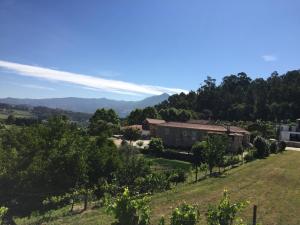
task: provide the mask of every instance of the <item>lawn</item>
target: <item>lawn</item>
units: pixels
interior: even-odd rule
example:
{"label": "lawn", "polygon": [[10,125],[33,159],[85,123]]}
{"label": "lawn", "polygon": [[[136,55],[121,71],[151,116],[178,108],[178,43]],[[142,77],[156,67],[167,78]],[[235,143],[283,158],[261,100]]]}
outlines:
{"label": "lawn", "polygon": [[[251,205],[246,209],[242,215],[250,225],[252,211],[252,207],[255,203],[258,207],[258,222],[264,225],[295,225],[300,224],[300,219],[299,215],[300,209],[300,175],[299,171],[300,159],[300,152],[289,151],[282,154],[273,155],[266,159],[252,162],[233,169],[227,172],[226,176],[218,178],[211,178],[195,183],[187,183],[179,186],[167,192],[155,194],[152,198],[151,205],[151,224],[156,225],[159,219],[162,215],[169,217],[172,209],[181,203],[185,202],[198,205],[201,213],[201,222],[205,221],[205,213],[209,204],[215,204],[221,197],[224,187],[229,190],[232,200],[249,200]],[[75,215],[68,215],[65,208],[54,212],[56,218],[51,222],[42,224],[62,224],[109,225],[113,219],[104,213],[104,209],[91,209],[83,213]],[[25,218],[16,220],[17,224],[37,224],[35,216],[30,219]]]}
{"label": "lawn", "polygon": [[155,157],[148,155],[144,155],[144,158],[147,160],[151,162],[151,166],[153,170],[161,171],[164,170],[168,170],[181,169],[187,172],[192,168],[192,164],[191,163],[178,160],[173,160],[162,158]]}

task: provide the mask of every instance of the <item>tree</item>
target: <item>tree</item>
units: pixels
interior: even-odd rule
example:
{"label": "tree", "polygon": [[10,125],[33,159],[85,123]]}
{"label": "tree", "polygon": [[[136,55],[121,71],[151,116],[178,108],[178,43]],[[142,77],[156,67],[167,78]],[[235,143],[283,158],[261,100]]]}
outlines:
{"label": "tree", "polygon": [[131,127],[130,127],[123,129],[123,138],[130,141],[130,143],[133,141],[135,141],[139,139],[140,139],[141,135],[141,133],[142,133],[140,129]]}
{"label": "tree", "polygon": [[258,119],[264,120],[277,121],[290,119],[295,121],[300,113],[300,103],[298,99],[300,98],[299,84],[300,80],[300,70],[294,70],[281,75],[274,71],[268,79],[259,78],[252,80],[247,74],[243,72],[236,74],[232,74],[224,77],[221,84],[217,85],[216,80],[211,77],[207,77],[203,84],[198,88],[197,92],[192,91],[187,94],[182,93],[173,95],[155,107],[159,110],[160,114],[165,120],[174,121],[169,111],[172,107],[178,110],[183,109],[197,112],[201,119],[218,119],[231,121],[244,120],[254,121]]}
{"label": "tree", "polygon": [[85,131],[69,121],[64,117],[53,117],[46,123],[20,128],[14,128],[7,130],[1,130],[0,149],[0,188],[0,204],[6,205],[14,212],[27,212],[28,210],[40,208],[43,200],[51,195],[62,195],[77,187],[87,190],[97,184],[101,178],[110,182],[114,178],[119,166],[120,160],[120,156],[116,147],[113,142],[104,137],[90,138]]}
{"label": "tree", "polygon": [[136,109],[131,112],[128,116],[127,118],[128,124],[132,125],[137,124],[142,124],[143,122],[146,118],[150,118],[154,119],[158,118],[158,113],[156,109],[157,108],[151,107],[147,107],[143,109]]}
{"label": "tree", "polygon": [[7,124],[14,124],[16,120],[15,116],[12,114],[10,114],[7,119],[7,121],[6,119]]}
{"label": "tree", "polygon": [[153,153],[158,155],[162,153],[164,149],[163,143],[161,138],[151,138],[151,139],[149,143],[149,148],[150,152],[154,152]]}
{"label": "tree", "polygon": [[209,135],[206,142],[206,146],[203,150],[203,162],[207,164],[209,169],[210,175],[212,174],[213,167],[217,166],[221,166],[223,163],[225,152],[228,146],[228,141],[226,136],[224,135]]}
{"label": "tree", "polygon": [[193,160],[192,162],[195,169],[195,182],[197,182],[198,178],[198,169],[205,160],[205,156],[204,155],[206,151],[207,146],[207,142],[205,141],[201,141],[203,142],[197,142],[192,146]]}
{"label": "tree", "polygon": [[119,128],[120,122],[118,117],[114,110],[110,109],[107,110],[103,108],[101,109],[97,109],[93,116],[90,118],[89,123],[89,132],[91,135],[95,135],[104,134],[109,136],[115,131]]}

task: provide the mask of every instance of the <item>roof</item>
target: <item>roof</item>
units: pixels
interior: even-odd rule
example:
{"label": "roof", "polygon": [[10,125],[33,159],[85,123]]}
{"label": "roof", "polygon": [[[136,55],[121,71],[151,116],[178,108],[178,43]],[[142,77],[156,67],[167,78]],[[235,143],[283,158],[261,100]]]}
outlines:
{"label": "roof", "polygon": [[[212,132],[219,132],[223,133],[227,132],[227,128],[226,128],[223,126],[218,125],[200,124],[187,123],[175,122],[168,122],[166,123],[158,124],[158,126],[165,127],[183,128],[190,129],[200,130]],[[233,133],[249,133],[249,132],[240,127],[230,126],[230,132]]]}
{"label": "roof", "polygon": [[159,124],[166,123],[166,121],[165,120],[155,119],[146,118],[146,120],[144,121],[146,121],[150,124]]}
{"label": "roof", "polygon": [[210,122],[210,120],[200,120],[190,119],[192,120],[188,120],[187,123],[200,124],[209,124]]}

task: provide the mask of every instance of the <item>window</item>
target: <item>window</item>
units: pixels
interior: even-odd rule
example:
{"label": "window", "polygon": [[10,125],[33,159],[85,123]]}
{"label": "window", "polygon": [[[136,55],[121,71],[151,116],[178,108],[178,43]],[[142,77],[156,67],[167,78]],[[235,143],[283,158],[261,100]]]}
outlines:
{"label": "window", "polygon": [[300,142],[300,134],[292,133],[290,135],[290,141],[293,141]]}
{"label": "window", "polygon": [[196,131],[192,131],[192,139],[193,141],[197,140],[197,132]]}
{"label": "window", "polygon": [[165,135],[169,135],[169,128],[165,128]]}
{"label": "window", "polygon": [[184,137],[187,136],[187,131],[185,130],[183,130],[182,134]]}

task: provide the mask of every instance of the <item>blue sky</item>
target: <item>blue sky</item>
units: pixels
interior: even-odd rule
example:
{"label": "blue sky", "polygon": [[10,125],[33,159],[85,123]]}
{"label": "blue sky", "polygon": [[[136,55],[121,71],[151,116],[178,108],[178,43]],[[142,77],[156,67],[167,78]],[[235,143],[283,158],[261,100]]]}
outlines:
{"label": "blue sky", "polygon": [[195,0],[94,0],[89,1],[61,0],[42,1],[34,0],[0,0],[0,97],[29,97],[34,98],[75,96],[80,97],[102,97],[133,100],[164,92],[174,93],[179,91],[197,89],[208,75],[220,81],[223,76],[244,71],[253,78],[269,76],[275,70],[280,73],[299,68],[300,53],[300,0],[254,0],[250,1],[232,0],[210,0],[205,1]]}

